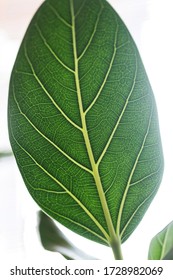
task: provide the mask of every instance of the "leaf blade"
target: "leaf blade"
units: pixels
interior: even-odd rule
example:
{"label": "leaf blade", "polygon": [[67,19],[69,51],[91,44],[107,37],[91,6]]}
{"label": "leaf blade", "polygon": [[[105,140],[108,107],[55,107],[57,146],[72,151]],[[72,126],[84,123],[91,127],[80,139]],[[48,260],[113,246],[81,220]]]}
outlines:
{"label": "leaf blade", "polygon": [[38,11],[32,21],[25,36],[15,63],[11,79],[9,99],[9,128],[11,142],[17,162],[27,187],[33,197],[43,210],[63,224],[82,235],[107,245],[114,239],[119,239],[123,242],[128,238],[142,218],[157,190],[162,176],[163,162],[156,108],[151,88],[137,49],[127,29],[119,17],[106,1],[86,1],[81,4],[78,0],[62,1],[46,0]]}

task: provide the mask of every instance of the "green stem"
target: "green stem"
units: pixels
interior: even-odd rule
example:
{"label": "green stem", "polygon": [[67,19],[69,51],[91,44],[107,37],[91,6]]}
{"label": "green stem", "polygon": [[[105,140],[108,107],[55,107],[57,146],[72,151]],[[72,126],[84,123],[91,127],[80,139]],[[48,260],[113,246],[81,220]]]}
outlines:
{"label": "green stem", "polygon": [[120,241],[116,239],[117,240],[113,240],[110,245],[112,249],[114,256],[115,260],[123,260],[122,250],[121,249],[121,243]]}

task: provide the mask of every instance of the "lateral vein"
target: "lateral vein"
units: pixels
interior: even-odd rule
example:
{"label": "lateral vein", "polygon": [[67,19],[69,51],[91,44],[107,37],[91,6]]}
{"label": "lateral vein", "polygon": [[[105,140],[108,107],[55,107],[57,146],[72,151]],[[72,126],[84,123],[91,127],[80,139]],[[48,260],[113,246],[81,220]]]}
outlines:
{"label": "lateral vein", "polygon": [[91,103],[88,107],[85,112],[86,115],[88,112],[93,106],[97,100],[101,93],[107,81],[112,68],[113,64],[116,54],[117,49],[116,47],[117,39],[118,29],[118,25],[116,31],[115,35],[114,48],[113,54],[111,59],[110,64],[104,79],[102,84],[95,97]]}
{"label": "lateral vein", "polygon": [[80,7],[74,16],[76,19],[77,17],[80,13],[84,7],[87,0],[83,0],[83,1]]}
{"label": "lateral vein", "polygon": [[34,157],[20,144],[14,136],[13,132],[12,134],[13,138],[18,146],[23,150],[23,152],[27,154],[30,158],[36,165],[37,166],[50,178],[62,188],[79,206],[91,219],[103,234],[107,240],[108,236],[108,234],[107,233],[98,221],[93,215],[85,206],[73,193],[68,190],[68,188],[63,185],[60,181],[47,171],[44,167],[40,165]]}
{"label": "lateral vein", "polygon": [[127,223],[126,224],[123,228],[120,235],[123,241],[123,235],[126,229],[132,220],[135,215],[139,210],[150,198],[155,193],[155,189],[154,189],[149,196],[145,198],[143,202],[139,205],[138,206],[131,216]]}
{"label": "lateral vein", "polygon": [[74,73],[74,70],[67,66],[56,54],[48,43],[45,37],[44,37],[42,32],[38,24],[36,23],[35,25],[37,30],[39,34],[39,35],[43,41],[43,42],[47,48],[58,62],[65,68],[69,71],[73,73]]}
{"label": "lateral vein", "polygon": [[64,23],[67,27],[71,28],[71,25],[61,16],[60,15],[54,7],[48,2],[47,3],[47,4],[53,12],[59,19],[60,21]]}
{"label": "lateral vein", "polygon": [[97,30],[98,24],[100,19],[101,13],[102,15],[103,5],[101,5],[100,11],[99,11],[96,22],[94,28],[94,29],[86,46],[79,57],[78,56],[78,60],[80,60],[82,58],[89,47],[90,46],[94,36]]}
{"label": "lateral vein", "polygon": [[130,187],[142,182],[143,181],[151,177],[159,172],[161,168],[161,165],[158,170],[154,172],[153,172],[150,174],[142,178],[141,179],[130,184]]}
{"label": "lateral vein", "polygon": [[148,125],[146,133],[143,140],[142,144],[138,153],[134,164],[128,179],[127,185],[126,185],[124,193],[122,198],[118,215],[117,221],[116,232],[120,233],[121,220],[124,207],[127,196],[130,186],[131,181],[134,173],[136,169],[138,162],[144,148],[145,143],[148,136],[149,131],[151,123],[152,115],[153,111],[153,107],[152,107]]}
{"label": "lateral vein", "polygon": [[75,221],[60,214],[54,211],[53,211],[49,208],[48,208],[42,204],[38,201],[37,202],[38,204],[43,207],[43,208],[48,210],[48,212],[50,212],[66,220],[67,220],[76,225],[91,233],[97,237],[101,240],[108,244],[107,240],[103,237],[101,236],[97,233],[93,231],[89,228]]}
{"label": "lateral vein", "polygon": [[46,94],[53,104],[58,110],[65,118],[66,120],[79,130],[81,131],[82,130],[80,126],[79,126],[70,119],[58,105],[46,89],[38,77],[31,62],[27,53],[26,45],[25,47],[24,45],[25,52],[25,56],[31,69],[33,73],[33,75],[40,86],[43,90],[45,94]]}
{"label": "lateral vein", "polygon": [[116,131],[119,126],[121,120],[124,114],[126,109],[129,102],[129,100],[133,92],[135,86],[137,74],[137,59],[135,54],[136,62],[136,68],[135,72],[134,79],[132,86],[132,87],[128,96],[122,110],[117,122],[108,140],[106,145],[105,146],[105,147],[102,152],[97,162],[97,165],[99,165],[107,150],[110,145],[114,135]]}
{"label": "lateral vein", "polygon": [[89,169],[81,164],[71,157],[66,153],[58,146],[45,135],[40,131],[41,130],[37,128],[33,123],[26,115],[26,114],[23,113],[17,100],[16,97],[14,89],[14,85],[13,87],[13,91],[14,99],[17,105],[18,109],[20,113],[34,129],[36,131],[46,140],[53,146],[69,160],[79,167],[91,174],[93,174],[93,172]]}

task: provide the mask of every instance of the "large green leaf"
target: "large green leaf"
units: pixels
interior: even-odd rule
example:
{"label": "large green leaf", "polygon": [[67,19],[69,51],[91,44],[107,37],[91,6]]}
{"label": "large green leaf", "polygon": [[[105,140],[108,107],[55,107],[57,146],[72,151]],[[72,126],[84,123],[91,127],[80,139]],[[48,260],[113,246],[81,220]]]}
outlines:
{"label": "large green leaf", "polygon": [[148,259],[151,260],[173,260],[173,222],[172,222],[169,224],[160,232],[152,239],[150,244],[149,251]]}
{"label": "large green leaf", "polygon": [[18,54],[11,77],[9,100],[9,127],[11,144],[20,170],[26,185],[31,195],[44,211],[64,225],[85,237],[113,247],[116,243],[125,241],[130,235],[139,223],[158,189],[162,175],[163,163],[155,101],[148,79],[135,44],[123,22],[117,14],[105,0],[46,0],[34,17],[27,31]]}
{"label": "large green leaf", "polygon": [[38,217],[39,215],[39,223],[38,228],[42,245],[45,249],[50,251],[57,252],[63,255],[66,259],[71,260],[76,260],[74,259],[81,260],[79,259],[89,260],[96,259],[93,257],[88,255],[79,249],[70,241],[67,238],[62,232],[55,224],[52,219],[49,218],[46,214],[41,211],[40,211]]}

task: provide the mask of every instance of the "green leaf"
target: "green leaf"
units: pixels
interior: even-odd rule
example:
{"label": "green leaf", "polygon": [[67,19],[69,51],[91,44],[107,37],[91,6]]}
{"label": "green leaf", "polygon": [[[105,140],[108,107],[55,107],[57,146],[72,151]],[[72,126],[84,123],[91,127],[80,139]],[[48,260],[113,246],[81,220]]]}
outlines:
{"label": "green leaf", "polygon": [[132,233],[142,218],[158,189],[162,176],[163,162],[155,100],[144,68],[139,54],[135,44],[122,20],[107,2],[103,0],[46,0],[34,16],[21,45],[13,70],[10,84],[9,105],[9,128],[11,144],[20,170],[29,192],[42,209],[52,217],[78,234],[95,241],[116,248],[120,242],[124,242]]}
{"label": "green leaf", "polygon": [[150,244],[149,251],[148,259],[151,260],[173,260],[173,222],[172,222],[169,224],[160,232],[152,239]]}
{"label": "green leaf", "polygon": [[69,260],[73,260],[77,259],[78,260],[82,259],[87,260],[91,260],[95,258],[91,256],[90,256],[83,252],[71,243],[65,236],[61,231],[55,224],[52,219],[49,218],[46,214],[41,211],[39,213],[39,225],[38,227],[41,240],[43,247],[47,250],[60,253],[61,254],[67,259]]}

